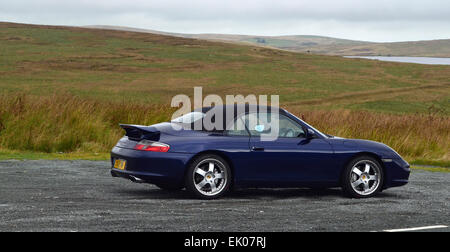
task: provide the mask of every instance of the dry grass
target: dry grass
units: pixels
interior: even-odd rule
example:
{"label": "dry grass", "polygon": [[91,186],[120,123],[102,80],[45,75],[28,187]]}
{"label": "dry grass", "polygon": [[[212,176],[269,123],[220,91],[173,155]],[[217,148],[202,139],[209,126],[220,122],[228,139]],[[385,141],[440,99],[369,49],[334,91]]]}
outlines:
{"label": "dry grass", "polygon": [[441,116],[438,114],[406,114],[402,115],[392,114],[383,114],[364,111],[337,110],[331,111],[314,111],[304,112],[297,109],[293,109],[290,111],[303,118],[309,123],[313,125],[322,131],[332,135],[349,138],[367,139],[382,142],[393,148],[402,155],[411,159],[441,160],[446,161],[450,160],[450,118],[446,116]]}
{"label": "dry grass", "polygon": [[46,152],[108,152],[111,148],[123,134],[118,125],[120,123],[136,123],[148,125],[168,120],[172,110],[161,105],[145,105],[122,103],[99,102],[68,95],[55,95],[48,97],[41,97],[22,94],[17,96],[10,97],[5,95],[0,95],[0,148],[15,150]]}
{"label": "dry grass", "polygon": [[[23,94],[15,96],[0,95],[0,148],[12,150],[44,152],[51,153],[57,152],[104,153],[109,151],[116,142],[123,134],[122,130],[118,127],[118,123],[127,123],[148,125],[169,120],[174,110],[168,106],[149,104],[149,105],[125,102],[111,102],[91,100],[69,95],[54,95],[49,97],[35,96]],[[404,115],[382,114],[363,111],[340,110],[328,111],[301,111],[297,108],[286,108],[324,132],[343,137],[368,139],[383,142],[394,148],[401,154],[412,159],[428,159],[448,161],[450,157],[449,153],[450,147],[450,117],[436,115],[412,114]]]}

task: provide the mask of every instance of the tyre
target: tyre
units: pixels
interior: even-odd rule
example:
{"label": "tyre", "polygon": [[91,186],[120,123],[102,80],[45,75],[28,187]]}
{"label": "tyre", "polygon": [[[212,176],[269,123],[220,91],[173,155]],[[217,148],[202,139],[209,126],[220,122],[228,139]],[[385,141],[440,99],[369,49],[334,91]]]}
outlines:
{"label": "tyre", "polygon": [[179,191],[183,189],[183,186],[177,186],[162,184],[155,184],[156,186],[162,190],[169,191]]}
{"label": "tyre", "polygon": [[342,179],[342,187],[345,194],[350,197],[355,198],[367,198],[372,197],[381,191],[384,177],[383,170],[381,165],[375,158],[368,156],[361,156],[354,159],[349,163],[345,169]]}
{"label": "tyre", "polygon": [[193,161],[188,168],[187,174],[185,180],[186,190],[191,193],[194,197],[202,199],[215,199],[220,197],[227,193],[230,190],[232,177],[230,166],[224,159],[219,156],[211,154],[200,156]]}

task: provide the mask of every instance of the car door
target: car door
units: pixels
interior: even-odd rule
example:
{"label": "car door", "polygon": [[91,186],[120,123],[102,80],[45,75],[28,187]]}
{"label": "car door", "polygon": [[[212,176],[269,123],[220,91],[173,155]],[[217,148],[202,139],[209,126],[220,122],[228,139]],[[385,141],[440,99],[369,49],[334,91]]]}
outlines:
{"label": "car door", "polygon": [[[253,113],[246,116],[246,125],[250,133],[250,138],[249,145],[250,151],[249,156],[251,162],[246,169],[248,184],[254,183],[255,186],[296,186],[309,183],[324,182],[333,178],[327,175],[327,170],[331,167],[333,151],[331,145],[323,139],[319,138],[306,138],[306,128],[283,114],[278,114],[278,118],[272,118],[270,113]],[[275,137],[271,141],[267,141],[264,136],[264,132],[269,131],[272,125],[279,124]],[[252,125],[252,121],[257,123]]]}

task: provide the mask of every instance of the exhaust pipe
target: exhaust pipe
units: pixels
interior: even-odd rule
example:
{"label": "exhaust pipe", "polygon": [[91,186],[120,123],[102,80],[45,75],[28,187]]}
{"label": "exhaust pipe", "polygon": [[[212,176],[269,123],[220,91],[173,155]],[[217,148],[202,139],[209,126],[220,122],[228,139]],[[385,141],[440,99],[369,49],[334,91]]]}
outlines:
{"label": "exhaust pipe", "polygon": [[144,183],[144,180],[141,179],[131,175],[130,174],[129,178],[132,182],[137,183]]}

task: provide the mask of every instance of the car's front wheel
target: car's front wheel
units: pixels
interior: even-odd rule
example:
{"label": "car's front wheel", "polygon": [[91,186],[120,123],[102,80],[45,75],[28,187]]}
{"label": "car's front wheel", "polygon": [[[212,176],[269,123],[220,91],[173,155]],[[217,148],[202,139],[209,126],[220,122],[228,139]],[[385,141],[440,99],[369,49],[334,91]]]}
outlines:
{"label": "car's front wheel", "polygon": [[347,166],[343,175],[342,182],[342,187],[345,193],[349,196],[355,198],[366,198],[371,197],[377,194],[382,188],[382,184],[384,176],[382,168],[380,164],[375,158],[368,156],[360,156],[351,161]]}
{"label": "car's front wheel", "polygon": [[210,154],[200,156],[193,161],[189,167],[186,177],[185,183],[187,191],[194,195],[195,197],[203,199],[215,199],[220,197],[229,191],[232,177],[230,168],[227,162],[219,156]]}

